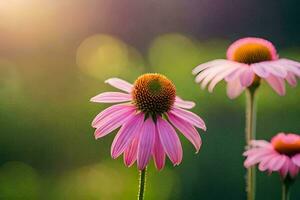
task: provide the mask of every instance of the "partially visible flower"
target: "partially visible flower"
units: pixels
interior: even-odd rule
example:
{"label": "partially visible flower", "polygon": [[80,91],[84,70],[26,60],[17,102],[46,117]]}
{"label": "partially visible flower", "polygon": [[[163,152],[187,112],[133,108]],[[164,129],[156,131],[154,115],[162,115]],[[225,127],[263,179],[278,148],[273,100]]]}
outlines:
{"label": "partially visible flower", "polygon": [[193,108],[195,104],[190,101],[185,101],[176,96],[176,90],[174,84],[164,76],[159,74],[144,74],[137,79],[133,85],[123,80],[116,78],[109,79],[105,82],[124,92],[104,92],[92,98],[90,101],[100,103],[119,103],[106,109],[96,116],[92,123],[92,127],[96,128],[95,135],[96,139],[100,138],[121,127],[113,141],[111,148],[111,157],[116,158],[122,154],[124,155],[124,162],[126,166],[132,166],[137,161],[138,169],[143,170],[147,165],[152,155],[157,170],[164,168],[166,154],[174,165],[180,164],[182,160],[182,149],[180,140],[174,128],[175,127],[193,144],[198,152],[202,144],[201,139],[195,127],[206,130],[205,122],[197,115],[184,109],[189,109]]}
{"label": "partially visible flower", "polygon": [[193,70],[193,74],[197,75],[195,81],[201,84],[202,90],[208,85],[209,92],[212,92],[217,83],[224,79],[227,83],[227,95],[231,98],[235,98],[241,94],[244,89],[252,85],[259,84],[261,79],[265,80],[279,95],[285,95],[285,80],[292,86],[297,86],[297,77],[300,77],[300,63],[289,59],[279,59],[275,48],[271,42],[260,38],[248,38],[240,39],[231,44],[227,51],[227,59],[218,59],[199,65]]}
{"label": "partially visible flower", "polygon": [[251,141],[250,147],[243,155],[247,157],[244,163],[244,167],[248,168],[256,164],[259,164],[258,167],[260,171],[269,171],[270,173],[275,171],[280,173],[281,176],[284,180],[288,174],[290,178],[294,178],[298,175],[300,166],[300,136],[296,134],[288,133],[290,134],[279,133],[271,139],[271,143],[263,140],[255,140]]}

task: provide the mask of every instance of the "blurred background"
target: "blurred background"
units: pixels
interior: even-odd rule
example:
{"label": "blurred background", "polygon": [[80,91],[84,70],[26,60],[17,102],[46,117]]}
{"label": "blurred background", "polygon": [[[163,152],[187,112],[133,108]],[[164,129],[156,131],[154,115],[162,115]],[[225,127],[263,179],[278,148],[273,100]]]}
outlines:
{"label": "blurred background", "polygon": [[[195,0],[147,0],[66,0],[62,1],[42,0],[1,0],[0,6],[0,199],[28,199],[63,200],[68,199],[79,200],[86,199],[97,200],[136,199],[138,173],[136,166],[129,168],[124,167],[122,157],[114,161],[110,156],[110,147],[114,134],[96,141],[90,123],[94,116],[108,105],[92,104],[89,99],[99,93],[114,89],[104,84],[104,80],[110,77],[119,77],[132,82],[143,72],[157,72],[165,74],[176,84],[178,96],[198,102],[193,110],[206,120],[208,129],[206,133],[200,132],[203,140],[203,145],[199,154],[195,154],[193,146],[182,137],[184,156],[182,164],[174,168],[168,160],[165,170],[157,173],[152,162],[149,169],[146,193],[146,199],[172,200],[195,199],[246,199],[242,153],[244,149],[244,118],[245,96],[241,96],[235,100],[229,100],[226,95],[224,84],[220,83],[212,94],[201,90],[195,83],[190,71],[198,64],[217,58],[225,58],[226,49],[231,42],[241,37],[254,36],[266,38],[275,44],[281,56],[300,61],[300,18],[299,14],[300,2],[296,0],[264,0],[233,0],[229,1]],[[260,139],[269,139],[280,131],[300,133],[300,87],[294,88],[287,87],[287,96],[279,97],[269,86],[263,83],[258,93],[258,121],[257,134]],[[271,200],[279,199],[281,186],[277,174],[268,175],[258,172],[257,185],[258,199]],[[292,189],[292,199],[300,199],[299,180]]]}

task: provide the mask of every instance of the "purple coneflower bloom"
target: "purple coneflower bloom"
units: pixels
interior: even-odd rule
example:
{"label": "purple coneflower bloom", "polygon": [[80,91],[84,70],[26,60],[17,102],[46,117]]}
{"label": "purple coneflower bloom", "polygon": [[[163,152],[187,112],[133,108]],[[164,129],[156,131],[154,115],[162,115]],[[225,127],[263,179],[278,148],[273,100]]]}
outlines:
{"label": "purple coneflower bloom", "polygon": [[124,162],[126,166],[132,166],[137,161],[138,170],[143,170],[148,164],[152,155],[157,170],[161,170],[165,164],[166,154],[174,165],[180,164],[182,160],[182,146],[174,127],[178,129],[195,147],[197,153],[201,146],[201,139],[195,127],[206,130],[205,122],[197,115],[185,109],[192,109],[195,104],[190,101],[185,101],[176,96],[176,90],[174,84],[163,75],[151,73],[152,74],[145,74],[137,78],[133,85],[123,80],[116,78],[110,78],[105,82],[124,92],[104,92],[92,98],[90,101],[100,103],[117,103],[98,114],[92,122],[92,126],[96,128],[95,135],[96,139],[100,138],[121,127],[113,141],[111,148],[111,157],[116,158],[122,154],[124,155]]}
{"label": "purple coneflower bloom", "polygon": [[224,79],[227,83],[227,95],[233,99],[240,95],[244,90],[246,88],[259,83],[262,78],[264,80],[281,96],[285,95],[285,80],[292,86],[296,86],[297,82],[296,77],[300,77],[300,63],[295,61],[284,58],[280,59],[273,44],[266,40],[259,38],[254,38],[251,37],[240,39],[231,44],[227,51],[227,59],[219,59],[207,62],[198,66],[193,70],[193,74],[197,75],[195,81],[201,84],[202,90],[208,85],[209,92],[212,92],[217,83]]}
{"label": "purple coneflower bloom", "polygon": [[250,147],[244,154],[247,158],[244,163],[245,167],[248,168],[256,164],[259,164],[259,171],[279,172],[282,178],[284,179],[288,176],[292,178],[295,178],[299,172],[300,164],[300,136],[295,134],[290,133],[290,134],[279,133],[271,139],[271,143],[264,140],[255,140],[251,141]]}

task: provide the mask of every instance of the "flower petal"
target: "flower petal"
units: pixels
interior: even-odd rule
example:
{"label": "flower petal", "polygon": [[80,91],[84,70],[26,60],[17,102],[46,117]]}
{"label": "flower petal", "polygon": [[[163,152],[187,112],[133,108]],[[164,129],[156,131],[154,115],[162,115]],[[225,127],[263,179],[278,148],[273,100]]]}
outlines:
{"label": "flower petal", "polygon": [[280,96],[284,96],[285,94],[285,86],[284,79],[276,77],[272,75],[271,75],[265,79],[269,84]]}
{"label": "flower petal", "polygon": [[100,125],[106,121],[112,119],[110,118],[116,117],[119,115],[121,115],[130,111],[134,111],[135,109],[136,108],[132,105],[122,104],[116,104],[118,105],[114,105],[110,107],[109,107],[101,112],[96,116],[92,122],[92,127],[96,128],[100,126]]}
{"label": "flower petal", "polygon": [[288,73],[286,77],[287,82],[293,87],[296,87],[297,85],[297,81],[296,77],[293,73],[289,72]]}
{"label": "flower petal", "polygon": [[137,165],[139,170],[143,170],[147,165],[150,159],[152,152],[154,144],[155,138],[155,130],[156,128],[154,123],[151,117],[149,117],[144,123],[142,128],[141,130],[139,142],[138,146],[137,159]]}
{"label": "flower petal", "polygon": [[158,117],[157,122],[157,128],[159,133],[159,137],[161,142],[164,149],[164,150],[174,165],[177,165],[181,163],[182,159],[182,149],[180,141],[174,129],[168,122],[164,120],[160,117]]}
{"label": "flower petal", "polygon": [[169,113],[167,114],[170,121],[187,139],[193,144],[196,149],[196,151],[197,153],[200,149],[202,142],[199,134],[195,128],[190,124],[180,118],[179,118],[171,113]]}
{"label": "flower petal", "polygon": [[137,158],[137,153],[139,137],[136,136],[131,142],[127,148],[125,149],[124,154],[124,164],[128,167],[132,166],[136,160]]}
{"label": "flower petal", "polygon": [[263,67],[265,66],[260,64],[262,63],[253,63],[255,64],[251,64],[251,66],[253,70],[255,73],[256,74],[260,77],[265,78],[269,76],[270,74],[268,70]]}
{"label": "flower petal", "polygon": [[159,170],[163,169],[163,168],[165,164],[165,159],[166,155],[165,153],[159,137],[159,133],[157,129],[157,127],[156,126],[155,137],[155,141],[153,151],[153,158],[156,168]]}
{"label": "flower petal", "polygon": [[228,63],[228,60],[222,59],[218,59],[216,60],[210,61],[206,63],[201,64],[194,68],[192,72],[193,75],[195,75],[202,71],[203,70],[208,68],[217,66],[222,65]]}
{"label": "flower petal", "polygon": [[130,118],[127,123],[123,125],[117,134],[113,141],[111,148],[111,156],[114,158],[116,158],[124,152],[124,151],[132,141],[135,136],[140,133],[141,129],[144,119],[144,114],[140,113]]}
{"label": "flower petal", "polygon": [[196,104],[192,101],[188,101],[184,100],[177,96],[176,96],[174,105],[182,108],[188,109],[192,109],[195,105]]}
{"label": "flower petal", "polygon": [[194,126],[195,126],[206,131],[206,126],[204,121],[197,115],[189,111],[179,108],[173,107],[171,111],[169,113],[173,114],[174,115],[191,124]]}
{"label": "flower petal", "polygon": [[242,86],[239,79],[238,78],[236,79],[231,81],[227,83],[227,94],[230,99],[233,99],[237,97],[242,93],[245,88],[245,87]]}
{"label": "flower petal", "polygon": [[104,82],[107,83],[116,88],[126,92],[129,93],[132,91],[133,85],[124,80],[117,78],[112,78],[108,79]]}
{"label": "flower petal", "polygon": [[249,68],[245,70],[241,73],[240,78],[241,85],[245,87],[249,87],[253,82],[255,75],[252,69],[253,68]]}
{"label": "flower petal", "polygon": [[300,167],[300,153],[298,153],[298,154],[292,157],[292,162],[299,167]]}
{"label": "flower petal", "polygon": [[208,91],[211,92],[212,92],[214,88],[221,80],[226,78],[229,75],[233,73],[239,69],[241,68],[238,67],[234,67],[227,69],[221,73],[220,73],[213,78],[210,83],[208,87]]}
{"label": "flower petal", "polygon": [[129,94],[118,92],[104,92],[90,99],[92,100],[89,101],[93,102],[102,103],[115,103],[122,102],[131,101],[132,99],[131,95]]}

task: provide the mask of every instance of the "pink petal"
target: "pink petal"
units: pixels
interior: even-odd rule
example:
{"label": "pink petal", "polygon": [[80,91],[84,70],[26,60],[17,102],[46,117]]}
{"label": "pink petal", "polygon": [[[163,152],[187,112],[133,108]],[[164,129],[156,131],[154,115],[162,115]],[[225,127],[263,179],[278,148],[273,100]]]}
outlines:
{"label": "pink petal", "polygon": [[276,61],[267,61],[259,63],[260,66],[263,66],[264,70],[268,71],[271,74],[277,77],[284,78],[286,77],[287,73],[287,71],[279,65],[280,64]]}
{"label": "pink petal", "polygon": [[205,88],[211,80],[217,76],[218,74],[223,73],[223,72],[228,70],[229,69],[234,68],[231,66],[232,67],[223,66],[219,66],[221,67],[216,67],[208,69],[204,71],[203,70],[203,75],[210,70],[210,72],[206,74],[201,84],[201,88],[204,89],[205,89]]}
{"label": "pink petal", "polygon": [[132,91],[133,85],[129,83],[128,82],[118,78],[111,78],[105,81],[105,83],[107,83],[116,88],[129,93]]}
{"label": "pink petal", "polygon": [[100,103],[113,103],[122,102],[131,101],[132,99],[131,95],[129,94],[118,92],[104,92],[90,99],[92,100],[89,101]]}
{"label": "pink petal", "polygon": [[136,136],[132,141],[129,146],[128,146],[124,152],[124,164],[128,167],[132,166],[136,160],[137,158],[137,154],[138,144],[139,138]]}
{"label": "pink petal", "polygon": [[230,99],[234,99],[235,98],[241,94],[245,88],[245,87],[242,86],[239,79],[234,79],[236,80],[233,80],[227,83],[227,94]]}
{"label": "pink petal", "polygon": [[227,82],[229,82],[233,81],[237,79],[239,79],[240,75],[247,69],[250,67],[248,66],[244,67],[239,67],[235,70],[226,76],[224,80]]}
{"label": "pink petal", "polygon": [[[258,150],[254,153],[249,155],[248,156],[244,163],[244,165],[247,169],[248,168],[258,163],[266,157],[274,153],[275,152],[268,150],[270,149],[264,149],[262,150]],[[251,150],[253,150],[252,148]]]}
{"label": "pink petal", "polygon": [[160,140],[164,149],[164,150],[174,165],[177,165],[181,163],[182,159],[182,149],[180,141],[174,129],[168,122],[164,120],[160,117],[158,117],[157,122],[157,127],[159,135]]}
{"label": "pink petal", "polygon": [[120,115],[129,111],[131,111],[135,109],[136,108],[132,105],[122,104],[116,104],[118,105],[114,105],[110,107],[109,107],[101,112],[96,116],[92,122],[92,127],[97,127],[97,123],[98,124],[102,123],[103,120],[107,120],[111,118],[112,116],[116,115]]}
{"label": "pink petal", "polygon": [[130,111],[122,112],[117,112],[109,118],[105,118],[105,119],[98,122],[95,127],[96,127],[96,131],[95,131],[94,135],[96,139],[103,137],[118,128],[123,124],[127,122],[130,118],[130,116],[134,115],[135,110],[128,110]]}
{"label": "pink petal", "polygon": [[198,65],[197,67],[193,69],[192,74],[195,75],[202,71],[202,70],[212,67],[228,63],[228,60],[222,59],[216,59],[218,60],[209,61],[209,62]]}
{"label": "pink petal", "polygon": [[276,155],[270,154],[272,155],[269,155],[265,157],[264,158],[260,163],[259,165],[259,169],[260,171],[264,171],[268,169],[269,169],[269,162],[274,158],[278,156]]}
{"label": "pink petal", "polygon": [[292,157],[292,162],[299,167],[300,167],[300,153],[298,153],[298,154]]}
{"label": "pink petal", "polygon": [[[195,79],[195,80],[196,83],[200,83],[202,81],[206,78],[210,76],[213,76],[210,78],[212,78],[219,72],[217,71],[222,71],[226,69],[227,68],[225,68],[221,65],[219,66],[214,66],[210,68],[206,69],[198,74]],[[203,89],[203,86],[202,87]]]}
{"label": "pink petal", "polygon": [[258,147],[264,147],[273,148],[273,147],[270,142],[268,142],[264,140],[251,140],[250,143],[251,146]]}
{"label": "pink petal", "polygon": [[279,172],[280,172],[281,177],[284,179],[285,179],[288,173],[289,169],[289,164],[290,160],[288,159],[286,159],[285,162]]}
{"label": "pink petal", "polygon": [[272,75],[271,75],[265,79],[274,90],[281,96],[285,95],[285,86],[284,79],[276,77]]}
{"label": "pink petal", "polygon": [[277,62],[283,65],[287,71],[288,71],[294,74],[299,77],[300,77],[300,63],[292,60],[286,59],[279,59]]}
{"label": "pink petal", "polygon": [[140,113],[131,118],[127,123],[123,125],[117,134],[113,141],[111,148],[111,155],[113,158],[117,158],[118,156],[124,152],[124,151],[132,141],[136,134],[140,133],[144,119],[144,115],[141,113]]}
{"label": "pink petal", "polygon": [[255,75],[252,69],[250,68],[249,68],[245,70],[241,73],[240,78],[241,85],[245,87],[249,87],[253,82]]}
{"label": "pink petal", "polygon": [[251,64],[251,66],[254,72],[260,77],[265,78],[269,76],[270,75],[269,71],[264,68],[264,67],[265,66],[260,63],[254,63],[256,64]]}
{"label": "pink petal", "polygon": [[270,159],[269,165],[269,169],[272,171],[279,171],[277,170],[281,169],[285,162],[287,158],[285,157],[287,156],[281,155],[276,156],[278,157],[274,157],[271,161]]}
{"label": "pink petal", "polygon": [[176,96],[175,102],[174,105],[182,108],[189,109],[193,108],[195,105],[195,103],[191,101],[186,101],[181,99],[180,97]]}
{"label": "pink petal", "polygon": [[199,134],[195,128],[192,125],[170,113],[169,112],[168,117],[169,119],[172,124],[192,143],[196,149],[196,151],[197,153],[200,149],[202,142]]}
{"label": "pink petal", "polygon": [[225,79],[225,77],[226,77],[239,69],[241,68],[238,67],[234,67],[230,68],[226,70],[221,73],[220,73],[214,77],[211,81],[211,82],[208,87],[208,91],[211,92],[212,92],[214,88],[221,80]]}
{"label": "pink petal", "polygon": [[159,170],[163,169],[163,168],[165,164],[165,153],[159,137],[159,133],[157,129],[157,126],[156,128],[155,137],[155,141],[153,151],[153,157],[156,168]]}
{"label": "pink petal", "polygon": [[293,87],[296,87],[297,85],[297,81],[296,77],[293,73],[289,72],[288,71],[288,75],[286,77],[287,82]]}
{"label": "pink petal", "polygon": [[295,165],[292,161],[290,161],[289,166],[289,173],[292,178],[294,178],[298,175],[299,169],[299,167]]}
{"label": "pink petal", "polygon": [[141,130],[138,148],[137,159],[137,165],[139,170],[143,170],[147,165],[150,159],[152,152],[154,144],[155,138],[155,130],[156,128],[154,123],[151,117],[149,117],[144,123],[142,128]]}
{"label": "pink petal", "polygon": [[205,123],[200,117],[193,113],[189,111],[179,108],[173,107],[171,111],[169,112],[172,114],[193,125],[204,130],[205,132],[206,128]]}

